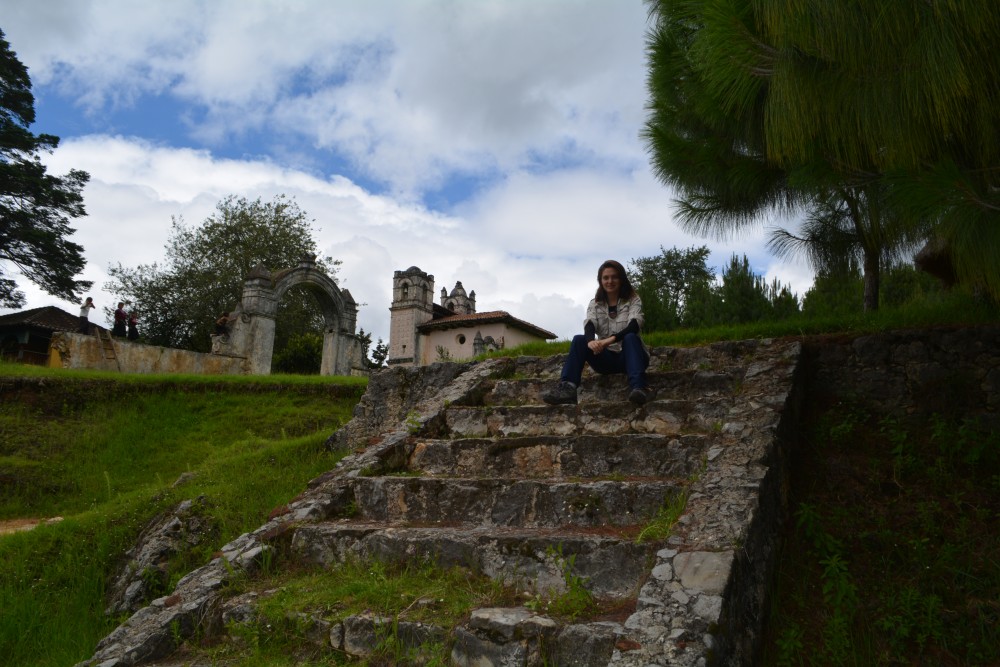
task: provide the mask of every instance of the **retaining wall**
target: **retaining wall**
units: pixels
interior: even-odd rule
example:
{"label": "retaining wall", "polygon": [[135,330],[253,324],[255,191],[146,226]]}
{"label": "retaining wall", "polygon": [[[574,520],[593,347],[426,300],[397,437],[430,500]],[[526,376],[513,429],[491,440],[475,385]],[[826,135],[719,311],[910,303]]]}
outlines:
{"label": "retaining wall", "polygon": [[120,339],[113,339],[116,359],[107,359],[101,342],[96,336],[71,333],[55,333],[51,341],[49,351],[49,366],[57,368],[103,370],[128,373],[169,373],[215,375],[247,375],[246,358],[196,352],[130,342]]}
{"label": "retaining wall", "polygon": [[808,383],[809,400],[822,402],[845,401],[858,403],[874,413],[891,415],[904,419],[921,419],[933,414],[954,418],[974,419],[989,427],[1000,428],[1000,325],[979,327],[902,330],[850,338],[824,337],[809,340],[806,346],[810,379]]}

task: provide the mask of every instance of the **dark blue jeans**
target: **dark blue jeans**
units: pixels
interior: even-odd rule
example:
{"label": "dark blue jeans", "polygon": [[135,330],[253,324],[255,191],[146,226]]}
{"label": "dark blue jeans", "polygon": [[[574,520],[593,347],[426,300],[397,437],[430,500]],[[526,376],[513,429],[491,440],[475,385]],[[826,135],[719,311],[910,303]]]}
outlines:
{"label": "dark blue jeans", "polygon": [[597,372],[601,374],[623,373],[627,376],[629,387],[633,389],[647,387],[645,372],[649,363],[649,357],[638,335],[628,333],[621,342],[622,348],[620,353],[607,350],[596,356],[587,345],[590,339],[584,335],[577,335],[573,338],[569,354],[564,364],[561,377],[561,381],[567,381],[580,386],[584,365],[588,364]]}

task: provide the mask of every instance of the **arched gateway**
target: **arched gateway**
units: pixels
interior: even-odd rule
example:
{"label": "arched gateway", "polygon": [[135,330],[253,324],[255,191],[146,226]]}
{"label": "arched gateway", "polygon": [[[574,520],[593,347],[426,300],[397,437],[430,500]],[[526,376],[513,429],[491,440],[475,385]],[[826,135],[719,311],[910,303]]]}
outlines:
{"label": "arched gateway", "polygon": [[213,336],[212,354],[242,357],[246,359],[247,374],[270,375],[278,303],[291,287],[301,286],[312,292],[320,307],[325,321],[321,375],[347,375],[364,368],[362,341],[355,331],[358,306],[348,291],[340,289],[332,278],[316,267],[315,256],[304,256],[297,267],[271,273],[262,264],[255,267],[245,280],[241,303],[231,315],[228,335]]}

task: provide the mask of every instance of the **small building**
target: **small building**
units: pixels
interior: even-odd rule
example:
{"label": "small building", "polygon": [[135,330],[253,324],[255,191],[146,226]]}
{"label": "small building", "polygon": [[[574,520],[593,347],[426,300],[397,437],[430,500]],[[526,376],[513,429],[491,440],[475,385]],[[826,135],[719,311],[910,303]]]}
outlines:
{"label": "small building", "polygon": [[441,288],[440,303],[434,303],[434,277],[413,266],[406,271],[394,271],[388,365],[421,366],[444,360],[466,360],[490,350],[512,347],[529,342],[555,339],[556,335],[537,326],[515,317],[504,311],[476,312],[476,291],[467,292],[459,280],[451,292]]}
{"label": "small building", "polygon": [[[79,317],[54,306],[48,306],[0,315],[0,351],[4,360],[46,366],[49,362],[49,345],[54,332],[76,332],[79,327]],[[103,328],[90,322],[91,330],[96,327]]]}

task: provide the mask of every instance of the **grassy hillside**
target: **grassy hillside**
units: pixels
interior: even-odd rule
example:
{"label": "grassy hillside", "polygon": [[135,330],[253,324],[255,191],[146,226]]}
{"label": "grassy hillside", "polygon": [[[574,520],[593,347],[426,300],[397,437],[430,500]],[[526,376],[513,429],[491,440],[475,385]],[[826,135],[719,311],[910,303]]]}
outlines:
{"label": "grassy hillside", "polygon": [[0,655],[12,665],[70,665],[91,655],[96,642],[122,620],[104,616],[104,592],[113,570],[149,519],[183,499],[204,496],[218,528],[216,537],[172,565],[172,581],[209,558],[211,553],[238,535],[262,524],[270,511],[302,491],[307,481],[332,467],[337,458],[322,447],[326,438],[348,419],[365,386],[359,379],[273,378],[248,382],[246,378],[106,377],[90,373],[43,372],[41,384],[23,376],[40,372],[22,367],[3,366],[0,371],[6,385],[0,409],[0,519],[63,517],[63,522],[0,538]]}

